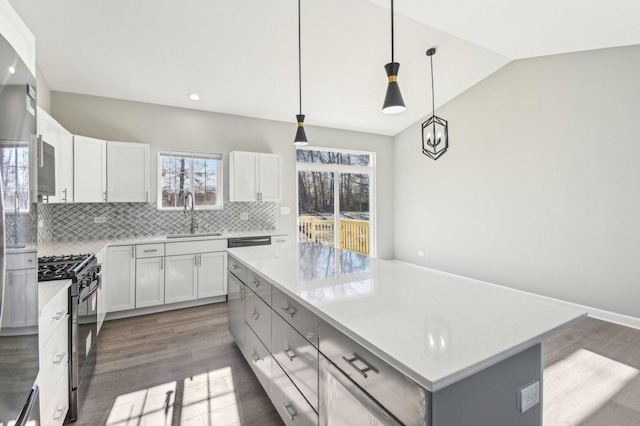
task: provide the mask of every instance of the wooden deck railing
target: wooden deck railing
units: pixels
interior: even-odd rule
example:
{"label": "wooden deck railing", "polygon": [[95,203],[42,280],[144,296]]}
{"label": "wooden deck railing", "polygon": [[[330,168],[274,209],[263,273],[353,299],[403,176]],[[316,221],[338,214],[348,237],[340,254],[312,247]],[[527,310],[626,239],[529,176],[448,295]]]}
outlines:
{"label": "wooden deck railing", "polygon": [[[357,220],[339,219],[339,239],[340,249],[353,251],[365,255],[369,255],[370,251],[370,227],[368,221]],[[299,234],[299,240],[303,242],[310,241],[334,247],[334,220],[320,220],[313,216],[298,216]]]}

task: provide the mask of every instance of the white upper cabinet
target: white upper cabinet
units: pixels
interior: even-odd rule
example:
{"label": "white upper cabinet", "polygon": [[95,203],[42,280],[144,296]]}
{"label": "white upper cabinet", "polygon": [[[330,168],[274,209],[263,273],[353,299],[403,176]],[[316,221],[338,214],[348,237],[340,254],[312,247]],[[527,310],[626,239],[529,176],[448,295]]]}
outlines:
{"label": "white upper cabinet", "polygon": [[147,144],[107,141],[107,201],[112,202],[148,202],[150,194],[150,146]]}
{"label": "white upper cabinet", "polygon": [[63,127],[52,117],[44,110],[38,108],[38,134],[42,136],[43,140],[54,148],[55,168],[55,181],[56,195],[49,196],[46,200],[50,203],[64,203],[73,202],[73,169],[73,135]]}
{"label": "white upper cabinet", "polygon": [[82,136],[75,135],[73,145],[74,152],[73,161],[74,202],[102,202],[106,201],[107,182],[106,181],[106,165],[107,161],[106,152],[106,141]]}
{"label": "white upper cabinet", "polygon": [[234,151],[229,154],[230,201],[252,202],[253,201],[281,201],[281,156],[276,154],[258,153],[250,152]]}
{"label": "white upper cabinet", "polygon": [[0,0],[0,33],[11,45],[16,51],[20,57],[25,63],[33,75],[36,76],[36,40],[34,36],[7,0]]}

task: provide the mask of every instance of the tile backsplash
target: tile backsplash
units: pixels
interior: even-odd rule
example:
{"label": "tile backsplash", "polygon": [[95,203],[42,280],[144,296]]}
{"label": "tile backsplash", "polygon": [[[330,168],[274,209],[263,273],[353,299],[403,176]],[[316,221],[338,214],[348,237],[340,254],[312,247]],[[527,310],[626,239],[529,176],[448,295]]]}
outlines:
{"label": "tile backsplash", "polygon": [[[155,203],[75,203],[71,204],[38,204],[38,242],[98,239],[114,239],[162,235],[178,233],[188,233],[190,229],[190,212],[185,215],[183,211],[158,211]],[[224,210],[202,211],[195,211],[195,218],[198,224],[198,232],[275,230],[277,225],[277,204],[272,202],[268,203],[229,202],[224,205]],[[94,217],[106,217],[106,223],[94,223]],[[241,220],[241,213],[247,213],[248,219]]]}

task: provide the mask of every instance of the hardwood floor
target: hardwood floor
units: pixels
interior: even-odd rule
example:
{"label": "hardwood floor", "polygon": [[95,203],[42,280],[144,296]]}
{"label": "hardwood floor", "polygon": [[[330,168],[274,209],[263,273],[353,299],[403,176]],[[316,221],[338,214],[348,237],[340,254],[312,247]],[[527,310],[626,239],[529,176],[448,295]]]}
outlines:
{"label": "hardwood floor", "polygon": [[[99,336],[97,364],[76,424],[80,426],[117,425],[195,425],[199,426],[252,425],[283,425],[282,421],[229,334],[227,327],[227,303],[218,304],[106,322]],[[544,425],[640,425],[640,331],[594,319],[588,319],[544,342]]]}
{"label": "hardwood floor", "polygon": [[544,425],[622,425],[627,426],[640,425],[640,330],[630,328],[599,320],[589,318],[544,342],[544,361],[545,365],[543,394],[544,402]]}
{"label": "hardwood floor", "polygon": [[100,425],[195,425],[199,426],[220,425],[283,425],[282,421],[242,355],[233,341],[227,329],[227,303],[218,304],[105,322],[99,335],[96,367],[79,414],[77,425],[95,426]]}

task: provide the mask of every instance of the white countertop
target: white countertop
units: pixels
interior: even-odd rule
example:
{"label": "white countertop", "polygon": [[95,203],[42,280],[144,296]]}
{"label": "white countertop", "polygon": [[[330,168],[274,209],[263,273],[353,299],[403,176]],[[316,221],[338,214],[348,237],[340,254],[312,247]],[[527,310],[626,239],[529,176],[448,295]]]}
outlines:
{"label": "white countertop", "polygon": [[83,240],[57,241],[39,244],[37,248],[38,252],[38,256],[65,255],[72,254],[97,253],[109,246],[131,245],[162,242],[171,243],[190,241],[195,241],[205,239],[223,239],[262,236],[267,236],[286,235],[286,232],[275,230],[267,230],[265,231],[255,231],[233,232],[225,233],[219,236],[202,236],[195,233],[193,237],[173,238],[168,238],[165,236],[152,236],[123,239]]}
{"label": "white countertop", "polygon": [[311,243],[299,243],[288,247],[262,246],[227,249],[230,253],[277,287],[301,301],[306,307],[430,391],[437,391],[540,342],[561,330],[583,319],[587,313],[533,295],[463,277],[391,261],[384,261]]}

